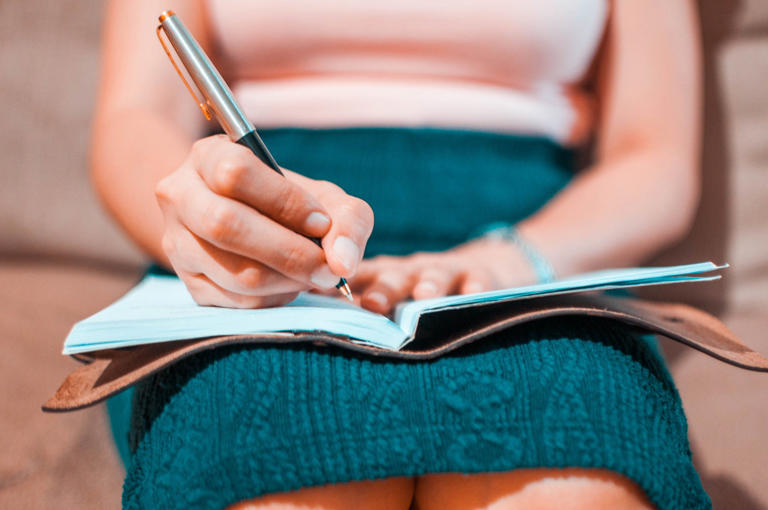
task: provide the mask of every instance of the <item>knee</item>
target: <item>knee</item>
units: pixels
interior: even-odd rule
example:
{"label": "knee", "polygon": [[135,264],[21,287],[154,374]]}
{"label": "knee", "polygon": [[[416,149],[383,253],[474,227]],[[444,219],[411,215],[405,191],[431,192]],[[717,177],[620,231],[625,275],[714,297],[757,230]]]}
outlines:
{"label": "knee", "polygon": [[621,508],[627,510],[653,510],[653,506],[647,499],[643,491],[636,483],[616,472],[599,469],[590,469],[571,468],[567,469],[546,469],[534,470],[533,476],[520,486],[520,490],[501,499],[499,503],[506,499],[508,504],[492,505],[488,509],[501,510],[531,509],[540,510],[556,509],[571,510],[597,510]]}
{"label": "knee", "polygon": [[414,479],[410,477],[395,477],[384,479],[357,481],[302,488],[294,491],[271,494],[243,501],[229,506],[226,510],[298,510],[311,508],[318,510],[404,510],[409,508],[413,495]]}
{"label": "knee", "polygon": [[442,509],[463,510],[469,509],[504,510],[528,509],[533,510],[596,510],[620,508],[627,510],[649,510],[653,509],[639,486],[624,476],[608,470],[570,468],[566,469],[522,469],[509,472],[466,475],[452,473],[429,475],[419,478],[415,493],[418,508],[422,510]]}

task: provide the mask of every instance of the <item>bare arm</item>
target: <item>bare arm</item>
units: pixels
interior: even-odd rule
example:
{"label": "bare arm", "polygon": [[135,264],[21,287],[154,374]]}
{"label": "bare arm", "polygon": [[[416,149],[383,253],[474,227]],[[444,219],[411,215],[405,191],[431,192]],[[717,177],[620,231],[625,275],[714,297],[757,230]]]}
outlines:
{"label": "bare arm", "polygon": [[[257,159],[249,150],[218,135],[197,140],[202,132],[202,117],[183,88],[154,36],[158,14],[169,7],[176,11],[207,52],[212,53],[202,1],[180,1],[174,6],[152,0],[112,1],[108,10],[105,28],[102,81],[93,128],[91,151],[93,181],[105,204],[129,235],[152,257],[178,274],[199,304],[239,307],[273,306],[292,300],[299,291],[315,288],[333,288],[340,276],[351,277],[360,261],[373,224],[372,210],[364,201],[350,196],[331,183],[309,179],[285,169],[285,179]],[[321,248],[306,237],[322,238]]]}
{"label": "bare arm", "polygon": [[602,268],[636,264],[684,234],[690,226],[698,200],[700,181],[698,168],[701,86],[698,35],[693,1],[646,0],[641,2],[614,1],[606,43],[599,65],[599,100],[600,108],[596,164],[576,177],[573,182],[541,210],[520,225],[520,230],[552,263],[559,275],[564,275]]}
{"label": "bare arm", "polygon": [[106,207],[138,245],[154,259],[170,267],[167,256],[160,247],[164,221],[153,192],[157,182],[181,164],[194,140],[202,134],[204,119],[195,110],[155,37],[158,14],[169,8],[179,13],[206,51],[210,50],[201,1],[170,1],[144,0],[127,2],[116,0],[109,3],[104,24],[101,81],[92,130],[91,155],[92,180]]}
{"label": "bare arm", "polygon": [[[539,211],[519,224],[519,231],[550,261],[558,276],[636,264],[684,234],[692,221],[699,195],[698,161],[700,126],[700,58],[693,0],[616,0],[614,4],[605,44],[598,60],[598,115],[596,164],[582,172]],[[532,283],[537,279],[531,266],[516,246],[500,241],[478,239],[441,253],[419,253],[403,258],[379,257],[364,261],[352,284],[366,307],[384,313],[409,296],[420,299],[458,292],[465,293]]]}

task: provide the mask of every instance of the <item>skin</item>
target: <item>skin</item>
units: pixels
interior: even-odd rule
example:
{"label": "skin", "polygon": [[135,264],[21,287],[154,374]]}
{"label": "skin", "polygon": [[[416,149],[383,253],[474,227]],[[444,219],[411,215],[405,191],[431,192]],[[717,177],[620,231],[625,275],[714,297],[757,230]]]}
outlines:
{"label": "skin", "polygon": [[[174,269],[200,304],[239,307],[275,306],[290,301],[300,290],[330,291],[340,275],[348,278],[359,304],[385,314],[400,300],[503,288],[533,281],[533,272],[515,247],[499,241],[472,241],[440,253],[419,253],[404,257],[383,256],[361,260],[373,223],[373,210],[332,183],[308,179],[287,170],[284,180],[244,149],[221,137],[200,138],[205,129],[200,112],[194,109],[153,35],[158,13],[170,8],[176,11],[207,52],[216,60],[202,1],[113,0],[109,5],[105,25],[102,81],[94,120],[91,148],[92,180],[106,207],[140,247],[161,264]],[[694,0],[613,3],[608,30],[588,81],[594,82],[598,107],[594,164],[580,173],[567,188],[519,226],[521,232],[550,262],[559,276],[608,267],[632,266],[687,233],[699,196],[700,62]],[[439,474],[312,487],[243,502],[236,508],[267,509],[408,508],[413,498],[420,509],[609,508],[652,508],[634,482],[608,470],[543,469],[469,475]],[[299,234],[323,237],[322,250]],[[258,181],[262,193],[249,192]]]}

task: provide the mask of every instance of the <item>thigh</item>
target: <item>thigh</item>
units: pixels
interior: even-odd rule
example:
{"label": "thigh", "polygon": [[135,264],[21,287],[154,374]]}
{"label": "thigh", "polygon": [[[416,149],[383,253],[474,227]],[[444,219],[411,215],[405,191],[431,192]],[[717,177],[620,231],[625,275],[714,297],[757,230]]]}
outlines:
{"label": "thigh", "polygon": [[621,508],[627,510],[648,510],[653,508],[638,485],[629,479],[613,471],[598,469],[569,468],[565,469],[521,469],[507,472],[466,475],[458,473],[431,474],[417,477],[414,498],[417,510],[513,510],[517,509],[540,510],[554,509],[563,510],[595,510]]}
{"label": "thigh", "polygon": [[294,491],[272,494],[240,502],[230,506],[227,510],[347,510],[407,510],[411,505],[414,488],[414,479],[410,477],[395,477],[379,480],[366,480],[304,488]]}

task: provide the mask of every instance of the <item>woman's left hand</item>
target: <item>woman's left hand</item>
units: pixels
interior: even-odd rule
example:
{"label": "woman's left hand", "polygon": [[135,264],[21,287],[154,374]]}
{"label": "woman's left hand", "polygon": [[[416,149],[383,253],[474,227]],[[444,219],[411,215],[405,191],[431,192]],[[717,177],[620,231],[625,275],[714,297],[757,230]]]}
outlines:
{"label": "woman's left hand", "polygon": [[425,299],[454,294],[474,293],[536,283],[535,274],[526,260],[514,245],[503,241],[487,239],[477,239],[443,252],[419,252],[406,256],[394,256],[382,255],[362,261],[356,274],[349,280],[357,304],[376,312],[386,314],[399,302],[408,298]]}

